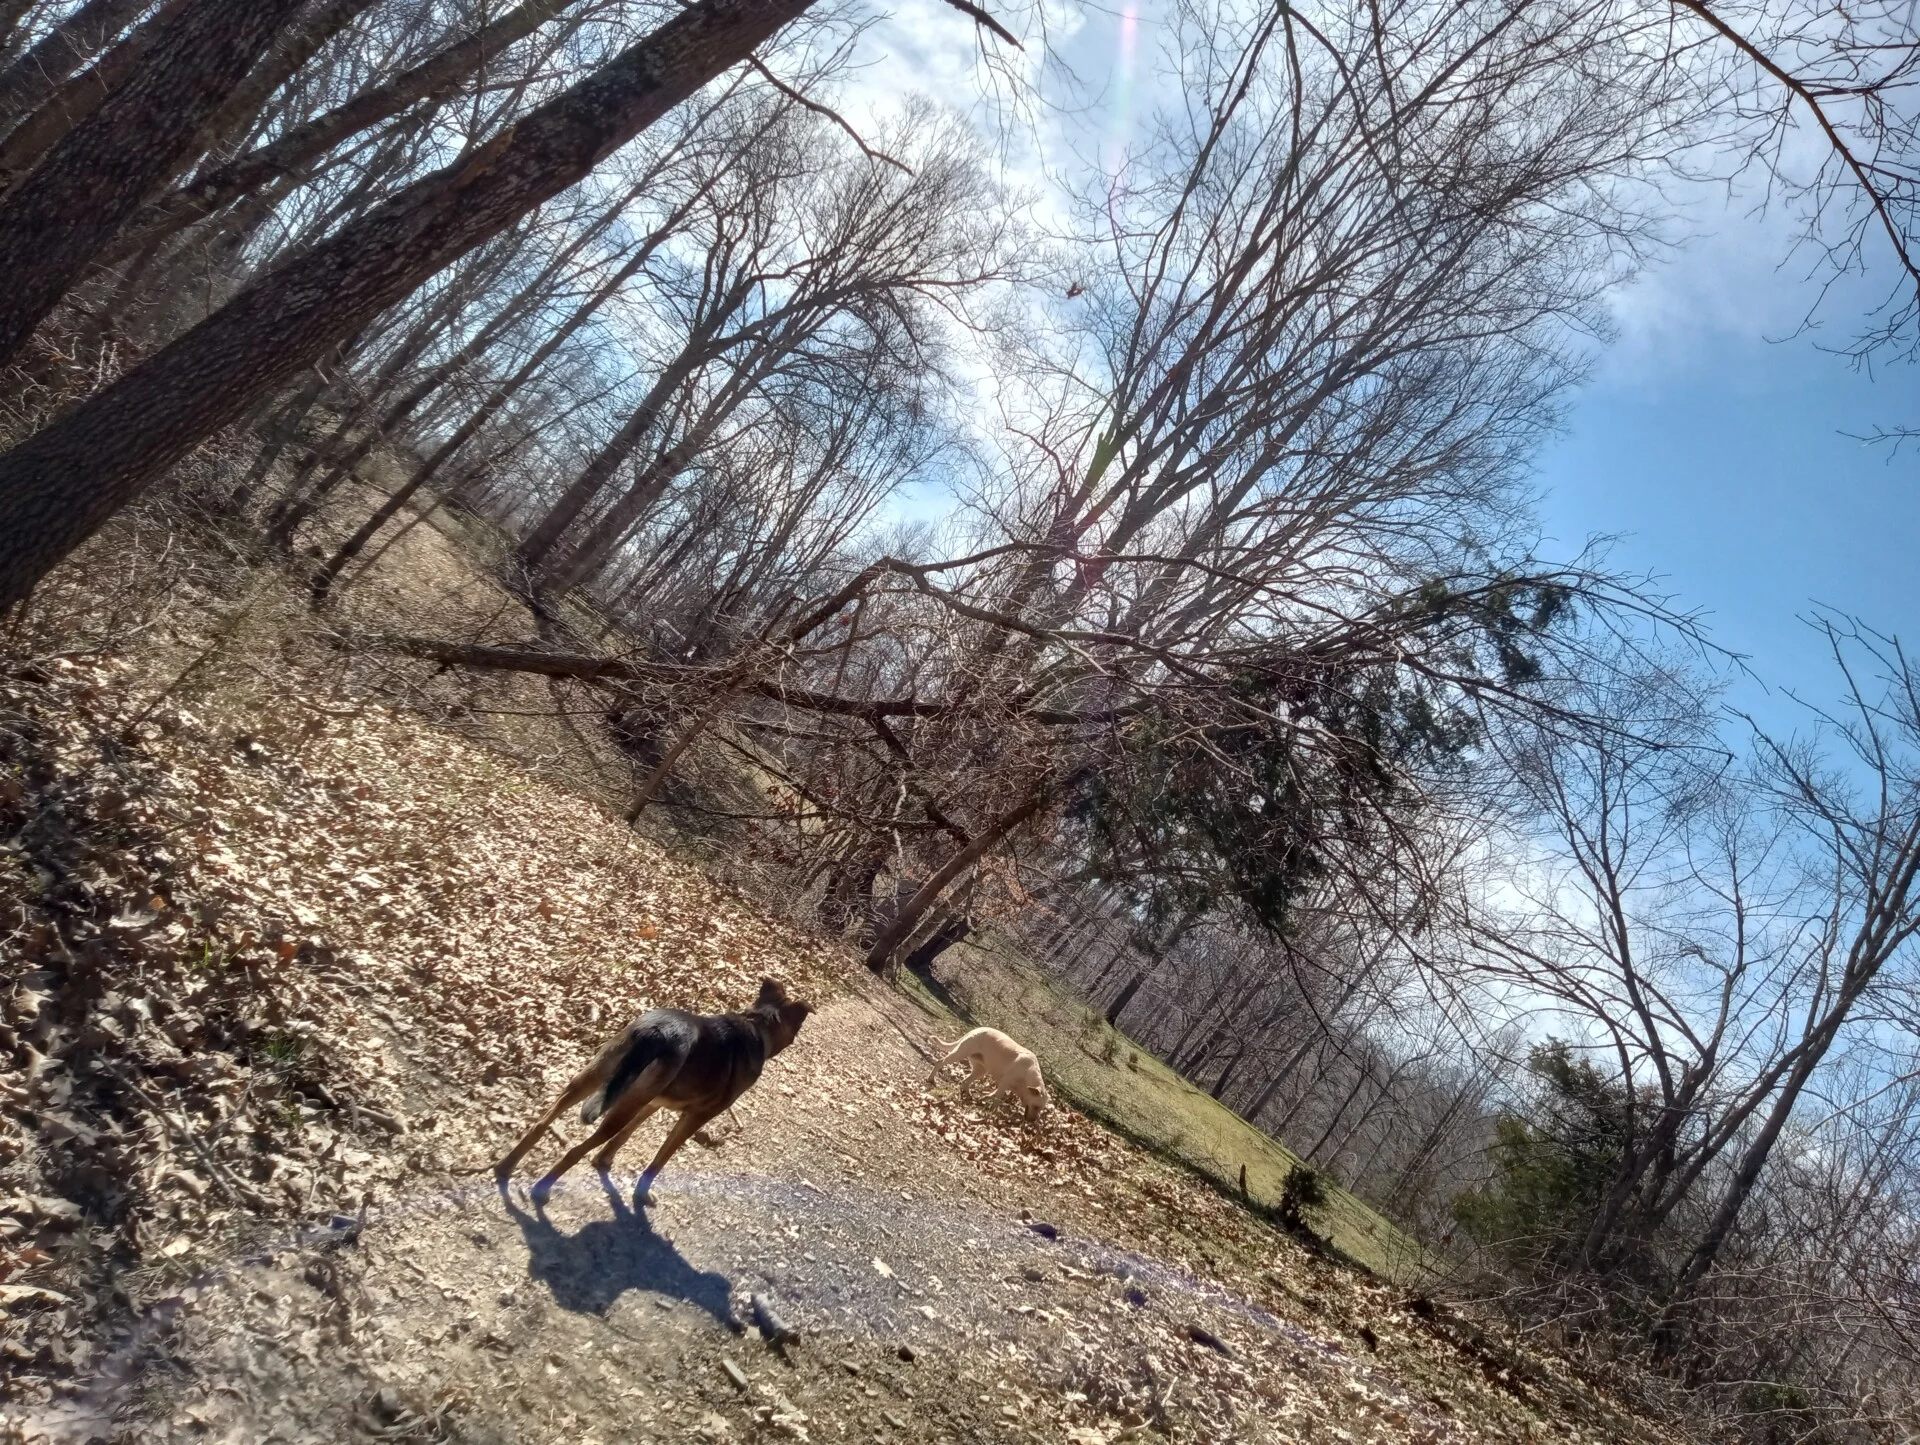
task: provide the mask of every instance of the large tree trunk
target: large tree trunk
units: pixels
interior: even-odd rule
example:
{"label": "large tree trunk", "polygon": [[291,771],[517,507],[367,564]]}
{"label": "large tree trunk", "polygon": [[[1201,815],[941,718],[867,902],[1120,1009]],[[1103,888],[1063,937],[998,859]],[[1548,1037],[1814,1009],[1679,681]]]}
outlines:
{"label": "large tree trunk", "polygon": [[969,936],[974,930],[973,924],[964,917],[957,914],[944,920],[910,951],[902,963],[909,972],[926,974],[940,954]]}
{"label": "large tree trunk", "polygon": [[15,357],[42,318],[56,306],[104,245],[149,195],[187,159],[205,122],[229,96],[303,0],[199,0],[165,22],[133,75],[79,124],[0,202],[0,275],[8,279],[0,295],[0,363]]}
{"label": "large tree trunk", "polygon": [[871,947],[865,960],[869,968],[877,971],[887,965],[895,949],[912,934],[919,920],[954,879],[998,844],[1016,828],[1037,814],[1046,803],[1047,790],[1039,786],[1028,800],[996,820],[948,859],[912,896],[899,910]]}
{"label": "large tree trunk", "polygon": [[30,35],[30,29],[22,23],[37,4],[37,0],[0,0],[0,59],[9,58],[20,49]]}
{"label": "large tree trunk", "polygon": [[277,91],[296,74],[333,38],[373,4],[376,0],[331,0],[322,8],[310,13],[296,26],[288,31],[202,128],[201,152],[244,139],[248,130]]}
{"label": "large tree trunk", "polygon": [[1233,1054],[1221,1071],[1209,1092],[1211,1098],[1216,1101],[1221,1101],[1230,1082],[1235,1075],[1247,1052],[1247,1044],[1245,1040],[1240,1040]]}
{"label": "large tree trunk", "polygon": [[1715,1266],[1805,1088],[1823,1060],[1832,1035],[1824,1032],[1820,1047],[1810,1050],[1776,1097],[1762,1127],[1744,1151],[1713,1215],[1681,1270],[1668,1304],[1655,1328],[1655,1352],[1658,1357],[1670,1358],[1677,1346],[1686,1305]]}
{"label": "large tree trunk", "polygon": [[[193,0],[166,0],[159,11],[112,48],[96,64],[66,82],[0,142],[0,177],[7,181],[26,174],[63,137],[95,110],[134,72],[170,24],[171,20]],[[153,182],[156,188],[165,178]]]}
{"label": "large tree trunk", "polygon": [[454,165],[420,180],[310,252],[268,274],[194,329],[61,420],[0,458],[0,611],[26,596],[49,570],[195,446],[447,264],[587,174],[598,162],[811,7],[812,0],[699,0],[597,71]]}
{"label": "large tree trunk", "polygon": [[285,176],[303,172],[349,137],[401,114],[427,96],[444,93],[578,0],[530,0],[386,83],[373,86],[334,109],[225,164],[205,169],[186,185],[137,212],[104,259],[114,262]]}
{"label": "large tree trunk", "polygon": [[67,16],[0,76],[0,128],[14,123],[47,101],[75,71],[85,64],[152,4],[152,0],[89,0]]}
{"label": "large tree trunk", "polygon": [[1144,968],[1137,971],[1131,979],[1124,985],[1105,1011],[1105,1019],[1108,1024],[1117,1028],[1120,1019],[1151,971],[1151,968]]}

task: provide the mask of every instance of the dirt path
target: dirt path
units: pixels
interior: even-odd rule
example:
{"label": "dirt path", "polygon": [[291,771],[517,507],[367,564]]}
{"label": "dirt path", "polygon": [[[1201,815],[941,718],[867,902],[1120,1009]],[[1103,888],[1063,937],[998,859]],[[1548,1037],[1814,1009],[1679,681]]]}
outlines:
{"label": "dirt path", "polygon": [[[715,1148],[684,1151],[642,1214],[585,1168],[536,1210],[520,1181],[510,1193],[449,1172],[415,1178],[348,1243],[324,1233],[238,1262],[185,1292],[162,1353],[125,1381],[109,1369],[95,1390],[44,1422],[74,1440],[328,1443],[363,1438],[527,1443],[758,1439],[1101,1442],[1166,1434],[1202,1441],[1478,1440],[1489,1436],[1458,1424],[1459,1396],[1421,1387],[1435,1352],[1416,1327],[1329,1328],[1340,1305],[1321,1297],[1319,1317],[1299,1324],[1264,1304],[1134,1246],[1103,1189],[1001,1177],[928,1140],[928,1120],[1032,1145],[1014,1119],[962,1104],[947,1090],[915,1099],[923,1057],[908,1045],[895,1004],[845,996],[825,1007],[737,1110],[737,1127]],[[751,1326],[750,1295],[764,1296],[800,1340],[776,1350]]]}
{"label": "dirt path", "polygon": [[[305,719],[278,693],[256,714],[215,723],[170,704],[127,724],[127,678],[103,664],[15,690],[12,816],[31,861],[57,882],[13,898],[17,944],[1,1012],[14,1060],[0,1174],[1,1442],[614,1442],[765,1439],[962,1441],[1593,1442],[1661,1438],[1556,1362],[1512,1349],[1456,1315],[1319,1258],[1226,1198],[1061,1106],[1033,1126],[926,1086],[928,1020],[837,952],[786,929],[589,806],[448,735],[378,710]],[[650,1002],[739,1008],[761,973],[778,973],[825,1004],[742,1104],[718,1148],[683,1150],[643,1216],[583,1170],[541,1211],[478,1174],[615,1026]],[[736,1326],[761,1294],[800,1337],[783,1350]],[[645,1161],[656,1125],[630,1142],[630,1169]]]}

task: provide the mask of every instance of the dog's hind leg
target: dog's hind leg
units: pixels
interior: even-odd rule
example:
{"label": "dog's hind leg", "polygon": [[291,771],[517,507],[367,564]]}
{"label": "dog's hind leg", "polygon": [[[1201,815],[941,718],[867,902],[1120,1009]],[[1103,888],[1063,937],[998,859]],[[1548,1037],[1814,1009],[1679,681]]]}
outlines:
{"label": "dog's hind leg", "polygon": [[664,1105],[664,1100],[656,1097],[642,1103],[594,1158],[594,1167],[603,1176],[611,1172],[615,1156],[636,1129]]}
{"label": "dog's hind leg", "polygon": [[681,1113],[675,1126],[637,1182],[635,1193],[636,1206],[645,1204],[649,1199],[653,1182],[674,1154],[701,1128],[723,1110],[723,1106],[709,1108],[689,1108]]}
{"label": "dog's hind leg", "polygon": [[956,1043],[944,1056],[934,1064],[926,1082],[927,1087],[932,1086],[938,1079],[942,1071],[952,1064],[958,1059],[960,1052],[960,1044]]}
{"label": "dog's hind leg", "polygon": [[544,1202],[551,1192],[553,1185],[582,1157],[595,1148],[606,1145],[634,1122],[633,1115],[644,1109],[665,1087],[677,1065],[666,1061],[657,1061],[648,1066],[629,1088],[623,1092],[592,1134],[566,1152],[547,1174],[532,1187],[532,1195],[536,1202]]}
{"label": "dog's hind leg", "polygon": [[569,1108],[587,1098],[604,1084],[611,1062],[603,1057],[595,1062],[569,1083],[552,1106],[540,1117],[507,1154],[495,1166],[495,1178],[504,1185],[521,1158],[532,1149],[549,1127]]}

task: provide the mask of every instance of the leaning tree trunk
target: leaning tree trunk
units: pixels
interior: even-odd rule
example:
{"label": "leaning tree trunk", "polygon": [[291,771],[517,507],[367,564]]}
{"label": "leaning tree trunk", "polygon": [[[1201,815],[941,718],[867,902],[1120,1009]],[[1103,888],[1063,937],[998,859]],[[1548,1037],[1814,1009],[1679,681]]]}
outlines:
{"label": "leaning tree trunk", "polygon": [[13,124],[50,99],[63,82],[147,9],[152,0],[89,0],[65,18],[0,75],[0,127]]}
{"label": "leaning tree trunk", "polygon": [[330,0],[320,9],[306,16],[301,24],[290,30],[208,121],[200,136],[202,151],[217,150],[230,141],[241,141],[277,91],[300,71],[334,37],[377,0]]}
{"label": "leaning tree trunk", "polygon": [[29,115],[0,144],[0,177],[10,178],[25,175],[58,141],[95,110],[135,72],[155,42],[164,35],[171,21],[193,0],[166,0],[161,9],[105,54],[93,66],[70,79]]}
{"label": "leaning tree trunk", "polygon": [[467,158],[416,182],[309,252],[270,273],[124,378],[0,458],[0,611],[25,597],[47,572],[193,448],[446,265],[587,174],[597,163],[810,8],[813,0],[698,0],[584,80],[523,118]]}
{"label": "leaning tree trunk", "polygon": [[1688,1306],[1719,1258],[1794,1111],[1803,1092],[1825,1056],[1831,1033],[1823,1035],[1821,1047],[1811,1049],[1783,1086],[1760,1130],[1743,1152],[1739,1162],[1701,1236],[1682,1267],[1654,1331],[1655,1357],[1670,1360],[1679,1348]]}
{"label": "leaning tree trunk", "polygon": [[36,4],[38,0],[0,0],[0,57],[9,57],[20,49],[30,33],[23,23]]}
{"label": "leaning tree trunk", "polygon": [[1105,1019],[1109,1026],[1117,1027],[1121,1017],[1145,981],[1151,971],[1151,966],[1136,971],[1132,978],[1124,985],[1105,1011]]}
{"label": "leaning tree trunk", "polygon": [[370,87],[335,109],[285,131],[273,140],[224,164],[204,168],[185,185],[140,209],[104,257],[114,262],[284,178],[301,173],[347,139],[402,114],[424,99],[446,96],[478,68],[578,0],[530,0],[386,83]]}
{"label": "leaning tree trunk", "polygon": [[964,915],[956,914],[944,920],[910,951],[902,963],[909,972],[926,974],[940,954],[970,936],[975,927]]}
{"label": "leaning tree trunk", "polygon": [[11,360],[121,226],[188,157],[206,121],[224,103],[303,0],[198,0],[166,23],[133,75],[61,140],[0,203],[0,274],[7,282],[0,294],[0,362]]}
{"label": "leaning tree trunk", "polygon": [[311,585],[314,604],[323,606],[340,574],[391,519],[398,514],[491,419],[600,308],[626,284],[668,236],[663,229],[648,237],[631,258],[541,343],[511,377],[497,385],[482,402],[401,487],[397,488],[360,528],[341,543],[332,556],[316,574]]}
{"label": "leaning tree trunk", "polygon": [[865,961],[870,969],[878,971],[888,964],[895,949],[912,934],[920,918],[938,899],[947,886],[967,868],[983,857],[1019,826],[1037,814],[1046,803],[1047,789],[1037,788],[1029,799],[985,828],[929,877],[900,909],[870,948]]}

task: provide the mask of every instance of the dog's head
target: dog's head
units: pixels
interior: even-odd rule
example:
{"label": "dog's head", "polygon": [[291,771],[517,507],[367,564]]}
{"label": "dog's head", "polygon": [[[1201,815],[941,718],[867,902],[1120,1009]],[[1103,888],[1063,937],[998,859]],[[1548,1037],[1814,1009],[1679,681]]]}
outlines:
{"label": "dog's head", "polygon": [[812,1010],[807,1002],[793,998],[778,980],[764,976],[752,1011],[766,1018],[769,1024],[769,1055],[777,1053],[792,1043],[805,1019]]}

